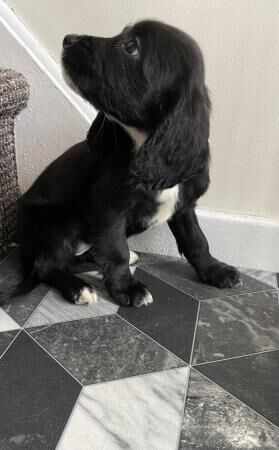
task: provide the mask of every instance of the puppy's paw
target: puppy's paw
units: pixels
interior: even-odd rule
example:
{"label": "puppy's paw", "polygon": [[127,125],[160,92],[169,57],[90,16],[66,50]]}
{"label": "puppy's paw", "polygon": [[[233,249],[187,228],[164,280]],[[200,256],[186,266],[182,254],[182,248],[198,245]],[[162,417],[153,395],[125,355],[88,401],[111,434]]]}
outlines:
{"label": "puppy's paw", "polygon": [[218,261],[211,264],[207,267],[199,272],[199,274],[203,282],[210,285],[223,289],[228,288],[232,288],[241,285],[240,272],[234,267]]}
{"label": "puppy's paw", "polygon": [[122,290],[111,294],[113,298],[116,302],[122,306],[132,306],[136,307],[147,306],[153,302],[153,297],[145,286],[140,282],[135,280],[133,283],[131,283]]}
{"label": "puppy's paw", "polygon": [[97,303],[97,294],[93,288],[89,287],[83,287],[79,294],[75,298],[75,304],[80,305],[89,304],[89,305]]}

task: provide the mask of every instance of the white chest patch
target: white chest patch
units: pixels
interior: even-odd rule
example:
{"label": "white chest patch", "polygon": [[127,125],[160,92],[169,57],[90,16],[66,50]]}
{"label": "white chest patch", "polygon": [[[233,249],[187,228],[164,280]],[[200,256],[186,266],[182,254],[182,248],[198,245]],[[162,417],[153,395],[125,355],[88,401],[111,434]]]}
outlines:
{"label": "white chest patch", "polygon": [[159,204],[156,214],[151,218],[148,225],[150,227],[161,224],[165,222],[170,219],[174,212],[178,198],[179,190],[179,186],[175,185],[174,187],[160,191],[159,196],[158,194],[157,200]]}
{"label": "white chest patch", "polygon": [[135,150],[137,152],[148,137],[147,133],[141,131],[136,128],[129,126],[126,125],[122,123],[117,119],[111,116],[112,115],[107,115],[107,118],[119,124],[129,135],[133,141]]}

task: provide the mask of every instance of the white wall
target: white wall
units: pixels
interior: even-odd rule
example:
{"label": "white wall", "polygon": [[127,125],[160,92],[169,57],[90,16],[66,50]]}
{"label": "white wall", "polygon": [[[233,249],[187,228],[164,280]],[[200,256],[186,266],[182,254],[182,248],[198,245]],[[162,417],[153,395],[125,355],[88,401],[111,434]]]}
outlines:
{"label": "white wall", "polygon": [[[207,71],[207,80],[213,103],[211,141],[212,151],[211,186],[205,197],[201,200],[200,205],[207,208],[227,212],[256,215],[279,219],[279,175],[279,44],[278,40],[279,20],[279,0],[95,0],[23,0],[8,0],[8,3],[22,19],[48,50],[59,61],[62,37],[69,32],[86,33],[107,36],[118,33],[125,24],[146,17],[158,18],[181,28],[190,33],[200,43],[205,56]],[[49,130],[58,125],[48,123]],[[41,152],[43,165],[46,156]]]}
{"label": "white wall", "polygon": [[30,96],[27,107],[17,117],[15,129],[16,139],[16,152],[20,190],[24,192],[47,165],[74,143],[85,138],[90,122],[89,118],[94,116],[95,112],[69,90],[62,79],[59,67],[44,51],[20,23],[7,7],[0,1],[0,61],[1,67],[12,68],[24,74],[30,85]]}

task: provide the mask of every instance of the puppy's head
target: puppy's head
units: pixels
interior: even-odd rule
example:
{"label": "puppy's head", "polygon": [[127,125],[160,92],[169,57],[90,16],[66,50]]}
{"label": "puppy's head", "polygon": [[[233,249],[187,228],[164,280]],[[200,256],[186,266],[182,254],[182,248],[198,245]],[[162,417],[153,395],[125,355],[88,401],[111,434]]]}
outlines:
{"label": "puppy's head", "polygon": [[[174,182],[162,182],[163,174],[159,175],[159,166],[168,165],[174,167],[174,159],[180,168],[187,152],[187,146],[202,145],[208,139],[208,124],[209,102],[204,82],[204,69],[202,55],[198,46],[193,39],[181,31],[156,21],[143,21],[125,29],[118,35],[111,38],[103,38],[84,35],[68,35],[64,37],[62,61],[64,70],[71,86],[98,110],[126,125],[148,133],[148,138],[136,159],[133,167],[134,175],[143,178],[142,170],[146,172],[146,164],[149,164],[150,177],[153,165],[157,164],[157,182],[160,177],[161,183],[148,182],[155,188],[164,187]],[[196,133],[200,134],[200,139],[194,138]]]}

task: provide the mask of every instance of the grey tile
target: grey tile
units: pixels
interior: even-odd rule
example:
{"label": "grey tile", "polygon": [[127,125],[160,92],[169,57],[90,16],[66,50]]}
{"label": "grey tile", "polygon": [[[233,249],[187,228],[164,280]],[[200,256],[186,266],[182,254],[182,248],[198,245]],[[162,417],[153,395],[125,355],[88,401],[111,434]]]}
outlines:
{"label": "grey tile", "polygon": [[4,352],[17,334],[18,332],[18,330],[13,330],[11,331],[1,332],[0,335],[0,358]]}
{"label": "grey tile", "polygon": [[270,291],[209,300],[201,303],[199,318],[196,336],[193,363],[194,364],[253,353],[259,352],[267,350],[279,349],[279,308],[277,295],[277,291]]}
{"label": "grey tile", "polygon": [[75,450],[80,449],[84,450],[101,449],[112,450],[122,449],[145,450],[172,450],[176,448],[180,432],[181,417],[183,412],[185,392],[189,368],[185,367],[148,375],[96,385],[85,387],[58,446],[58,450]]}
{"label": "grey tile", "polygon": [[74,320],[82,319],[104,315],[112,314],[116,313],[118,309],[118,305],[113,302],[104,288],[100,279],[96,278],[95,273],[79,274],[82,277],[95,287],[97,293],[98,299],[97,303],[93,305],[77,305],[69,303],[62,297],[60,293],[52,289],[47,294],[35,312],[27,322],[26,327],[33,327],[42,325],[46,325]]}
{"label": "grey tile", "polygon": [[242,285],[237,286],[231,289],[222,289],[207,285],[201,282],[192,266],[184,261],[175,261],[171,262],[167,262],[158,264],[150,264],[144,265],[143,269],[157,276],[163,280],[182,290],[197,299],[202,300],[231,296],[249,292],[255,292],[272,289],[270,286],[245,274],[241,274]]}
{"label": "grey tile", "polygon": [[279,430],[222,389],[195,371],[191,371],[190,381],[188,389],[186,404],[179,447],[180,450],[235,450],[237,449],[270,450],[279,448]]}
{"label": "grey tile", "polygon": [[15,249],[0,265],[0,304],[5,311],[22,326],[33,312],[49,289],[49,287],[43,284],[40,284],[28,294],[11,298],[10,296],[16,287],[18,283],[22,279],[20,262],[19,259],[19,250]]}
{"label": "grey tile", "polygon": [[148,273],[140,268],[136,268],[135,278],[142,282],[147,286],[153,297],[154,302],[147,307],[137,308],[133,308],[119,307],[118,314],[122,317],[157,341],[166,348],[187,362],[190,362],[190,358],[198,308],[198,302],[179,290]]}
{"label": "grey tile", "polygon": [[266,284],[272,288],[277,288],[276,274],[275,272],[260,270],[257,269],[239,268],[240,271],[245,274],[253,278]]}
{"label": "grey tile", "polygon": [[197,370],[212,380],[259,413],[275,425],[279,426],[279,401],[278,378],[279,356],[279,351],[273,351],[244,357],[196,366]]}
{"label": "grey tile", "polygon": [[174,356],[117,316],[113,315],[63,323],[41,327],[31,328],[27,331],[79,380],[84,384],[89,384],[172,368],[186,365],[182,361]]}
{"label": "grey tile", "polygon": [[4,450],[18,449],[35,450],[47,450],[54,449],[66,424],[81,388],[77,382],[24,332],[21,332],[0,360],[0,402],[1,406],[0,423],[0,448]]}

